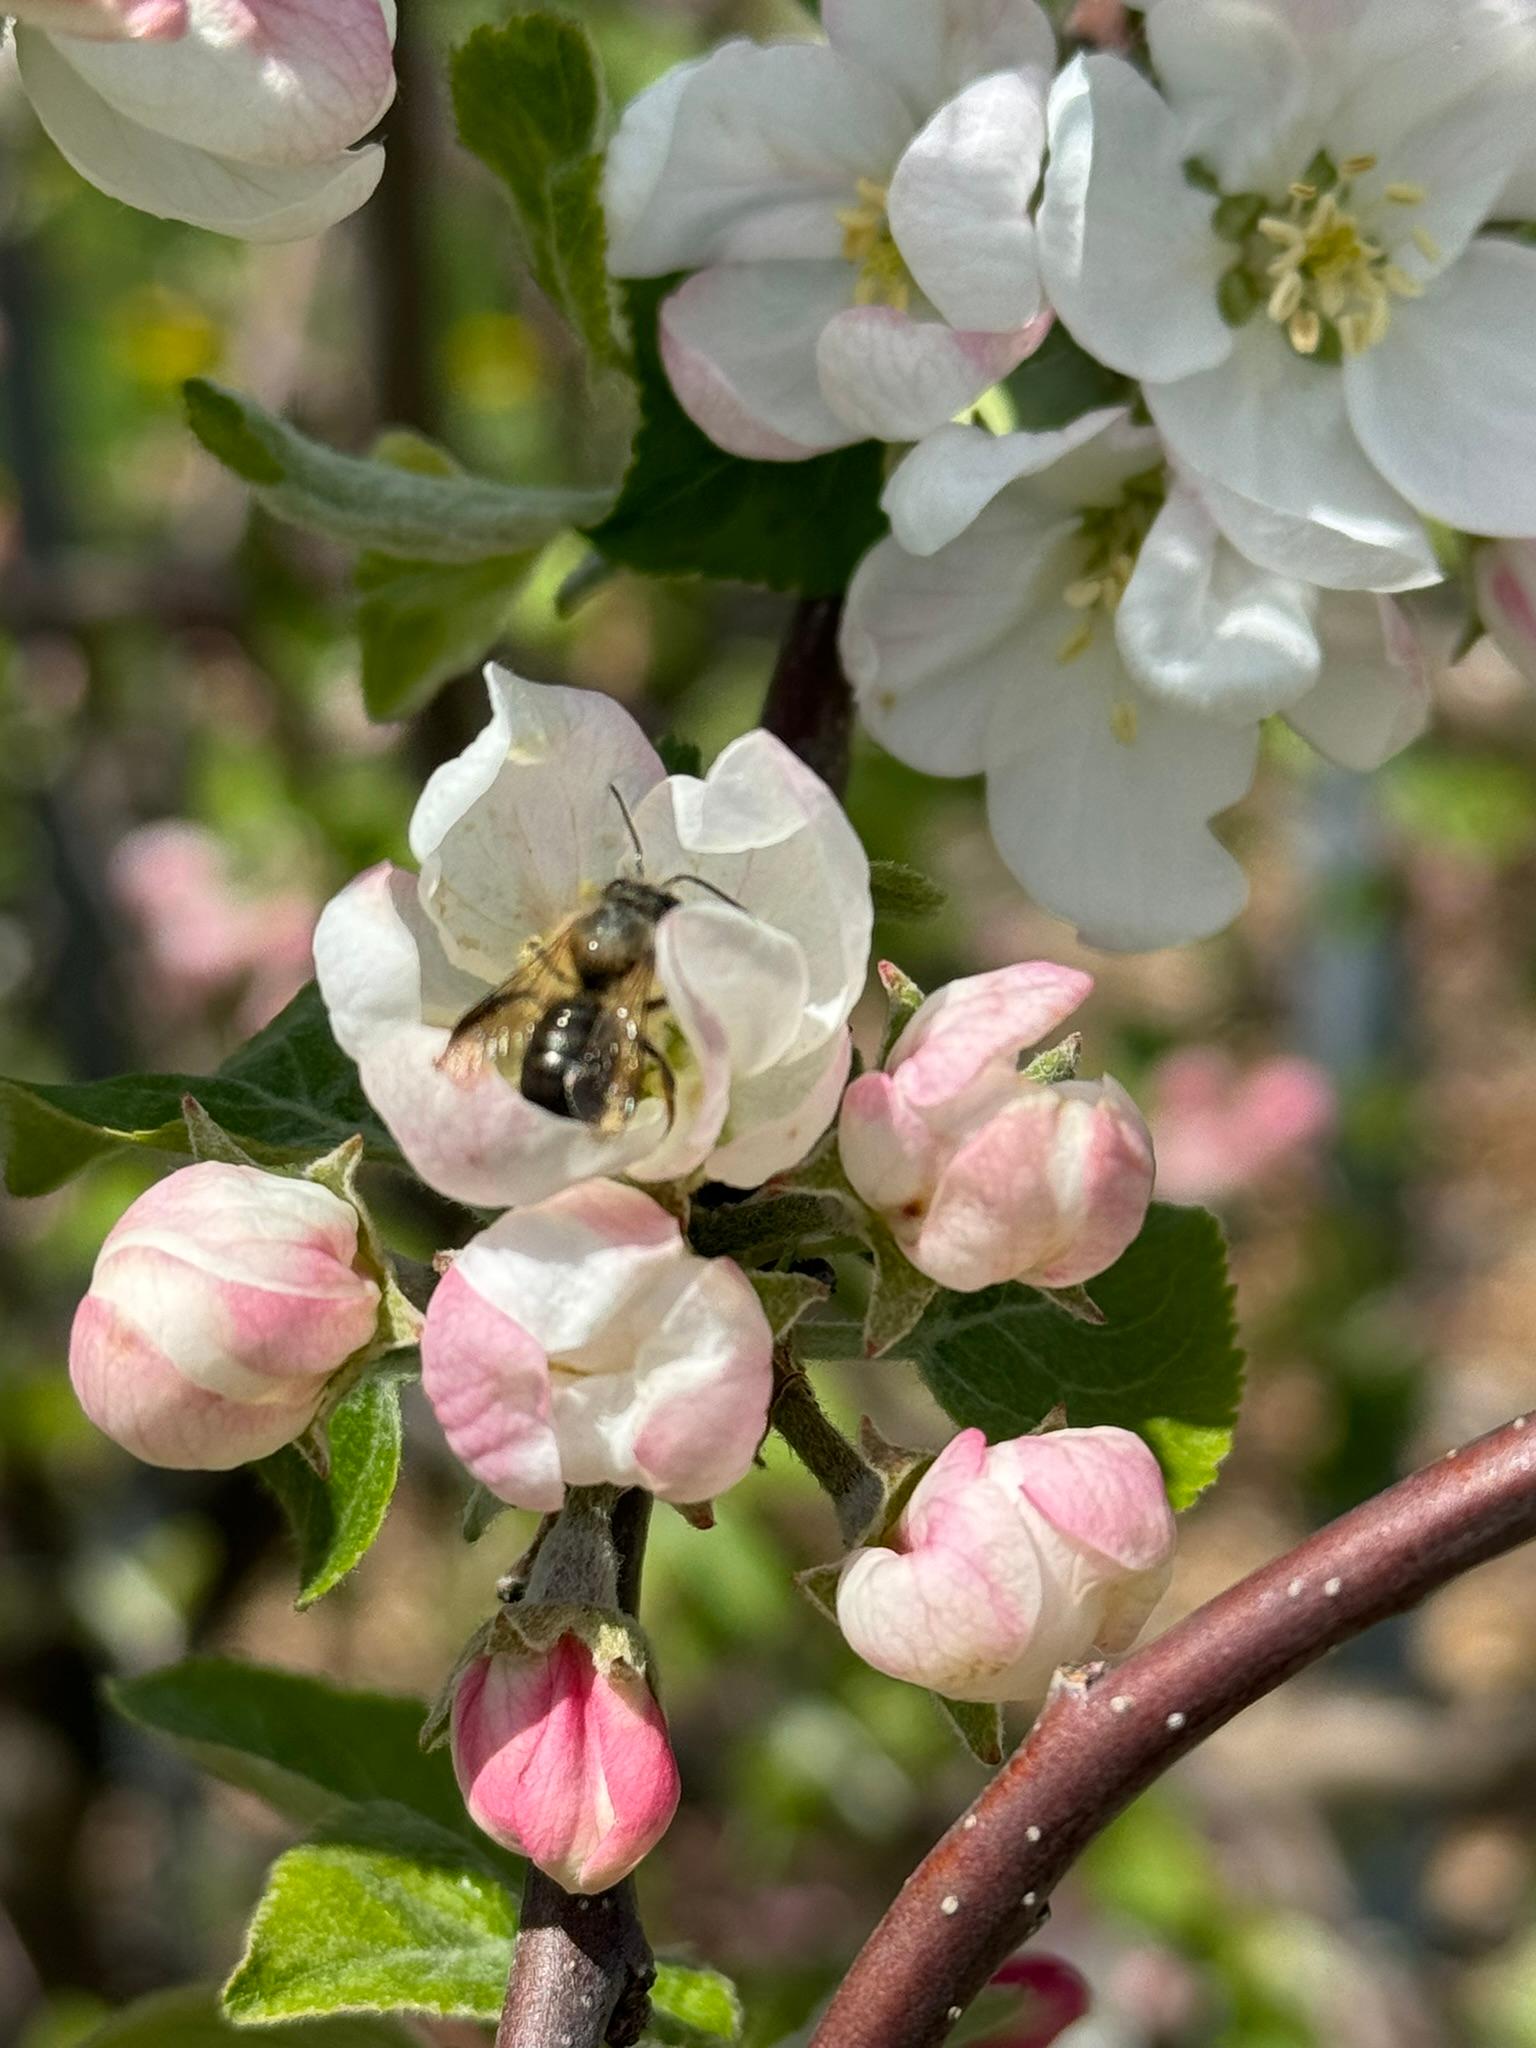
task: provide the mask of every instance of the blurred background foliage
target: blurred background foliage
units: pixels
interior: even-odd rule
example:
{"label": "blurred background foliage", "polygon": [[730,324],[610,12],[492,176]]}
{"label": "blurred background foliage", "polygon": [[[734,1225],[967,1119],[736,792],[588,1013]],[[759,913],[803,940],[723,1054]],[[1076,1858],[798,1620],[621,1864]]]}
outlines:
{"label": "blurred background foliage", "polygon": [[[40,139],[9,70],[0,76],[0,1069],[40,1080],[211,1065],[299,985],[318,904],[361,865],[398,854],[418,783],[480,723],[479,684],[465,677],[407,727],[363,718],[346,561],[313,539],[265,522],[183,428],[180,381],[210,372],[344,448],[403,423],[442,439],[465,463],[524,481],[586,482],[618,474],[629,425],[525,279],[503,196],[452,143],[442,79],[447,45],[496,11],[484,0],[406,0],[385,187],[367,212],[320,244],[252,250],[136,216],[84,187]],[[1371,783],[1352,780],[1277,740],[1235,834],[1254,881],[1251,911],[1227,937],[1176,954],[1094,959],[1023,900],[990,851],[974,786],[924,781],[862,746],[849,802],[872,853],[922,866],[951,892],[945,915],[880,937],[922,983],[1027,956],[1083,959],[1101,978],[1085,1020],[1090,1070],[1114,1070],[1159,1119],[1166,1196],[1212,1202],[1231,1228],[1251,1374],[1240,1440],[1223,1482],[1191,1520],[1169,1615],[1203,1598],[1402,1470],[1536,1401],[1536,704],[1485,646],[1452,673],[1433,734]],[[408,1477],[382,1541],[344,1588],[300,1618],[274,1509],[248,1475],[171,1475],[133,1465],[78,1416],[63,1372],[68,1321],[103,1233],[155,1168],[110,1161],[58,1196],[0,1213],[0,2040],[72,2048],[110,2005],[231,1964],[262,1867],[288,1838],[255,1802],[203,1781],[104,1707],[97,1682],[207,1648],[403,1691],[431,1692],[526,1533],[511,1515],[472,1548],[457,1533],[464,1487],[427,1417],[413,1411]],[[1526,1552],[1475,1575],[1244,1717],[1116,1825],[1061,1896],[1047,1942],[1086,1969],[1098,2001],[1071,2048],[1536,2048],[1536,1557]],[[859,1667],[788,1581],[835,1550],[830,1515],[774,1451],[705,1535],[660,1517],[648,1598],[688,1795],[643,1883],[655,1938],[738,1976],[758,2044],[802,2023],[919,1853],[979,1783],[920,1696]],[[554,597],[584,551],[557,542],[518,596],[502,654],[528,675],[604,690],[708,754],[755,718],[786,606],[742,588],[612,578],[562,621]],[[751,0],[587,0],[615,102],[720,34],[783,20]],[[826,1389],[846,1417],[868,1408],[891,1437],[938,1442],[939,1420],[894,1370],[870,1368]],[[376,1191],[403,1248],[430,1253],[433,1220]]]}

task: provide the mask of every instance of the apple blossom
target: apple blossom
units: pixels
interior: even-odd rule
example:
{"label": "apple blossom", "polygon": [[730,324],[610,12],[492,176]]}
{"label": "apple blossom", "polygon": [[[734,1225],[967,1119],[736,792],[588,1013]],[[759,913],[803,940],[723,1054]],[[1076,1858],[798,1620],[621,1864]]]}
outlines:
{"label": "apple blossom", "polygon": [[[323,911],[314,943],[318,979],[338,1042],[357,1060],[363,1087],[419,1175],[447,1196],[488,1207],[537,1200],[581,1180],[622,1171],[647,1181],[706,1171],[733,1186],[752,1186],[800,1161],[832,1120],[850,1059],[849,1014],[864,982],[872,918],[867,857],[832,793],[775,738],[759,730],[730,743],[704,778],[670,776],[628,712],[599,694],[532,684],[490,666],[491,722],[463,753],[433,774],[416,808],[410,836],[420,875],[383,865],[358,878]],[[655,977],[664,1004],[645,1025],[673,1073],[676,1103],[671,1123],[654,1070],[632,1115],[616,1130],[559,1115],[523,1096],[514,1064],[462,1078],[439,1065],[455,1021],[524,963],[636,857],[624,811],[631,813],[648,879],[697,878],[655,928]]]}
{"label": "apple blossom", "polygon": [[1052,88],[1049,165],[1037,228],[1049,299],[1074,337],[1105,364],[1141,379],[1146,403],[1173,455],[1216,487],[1211,510],[1231,539],[1259,565],[1333,586],[1398,590],[1436,577],[1422,515],[1475,532],[1516,536],[1536,529],[1536,250],[1480,230],[1500,217],[1531,149],[1525,112],[1536,42],[1526,10],[1491,0],[1157,0],[1146,16],[1149,54],[1161,91],[1118,56],[1078,58]]}
{"label": "apple blossom", "polygon": [[567,1486],[637,1486],[679,1504],[707,1501],[745,1476],[767,1427],[772,1332],[751,1285],[730,1259],[703,1259],[687,1245],[676,1220],[641,1190],[597,1180],[503,1216],[460,1251],[432,1296],[422,1340],[423,1386],[453,1451],[483,1486],[516,1506],[549,1512],[561,1507]]}
{"label": "apple blossom", "polygon": [[19,73],[43,127],[76,170],[106,193],[144,211],[254,241],[282,241],[315,234],[363,205],[383,172],[383,150],[376,142],[351,147],[377,123],[393,97],[394,0],[13,0]]}
{"label": "apple blossom", "polygon": [[1256,1185],[1280,1168],[1316,1152],[1337,1118],[1337,1097],[1327,1073],[1312,1061],[1296,1056],[1272,1056],[1242,1067],[1227,1049],[1215,1045],[1181,1047],[1161,1060],[1152,1077],[1159,1195],[1179,1203],[1218,1202]]}
{"label": "apple blossom", "polygon": [[1473,573],[1478,609],[1482,623],[1502,653],[1527,680],[1536,681],[1536,540],[1517,539],[1483,543],[1475,548]]}
{"label": "apple blossom", "polygon": [[606,1890],[630,1873],[666,1831],[678,1804],[680,1785],[663,1715],[644,1677],[620,1661],[600,1670],[591,1650],[572,1633],[544,1652],[500,1653],[473,1662],[459,1682],[453,1701],[451,1742],[455,1771],[470,1815],[480,1828],[505,1848],[526,1856],[567,1891],[586,1895]]}
{"label": "apple blossom", "polygon": [[946,1447],[917,1485],[887,1544],[857,1550],[844,1562],[837,1592],[837,1621],[853,1649],[874,1668],[957,1700],[1040,1705],[1058,1666],[1130,1649],[1168,1584],[1177,1536],[1156,1460],[1141,1439],[1120,1428],[1098,1427],[1027,1436],[989,1447],[980,1429],[965,1430]]}
{"label": "apple blossom", "polygon": [[1224,538],[1211,512],[1205,479],[1167,463],[1159,437],[1114,409],[1089,414],[1055,433],[990,435],[977,426],[946,425],[909,452],[888,483],[884,500],[894,532],[866,555],[848,592],[842,655],[868,728],[900,760],[939,776],[986,775],[989,825],[1003,859],[1034,897],[1100,947],[1130,950],[1185,942],[1220,930],[1241,911],[1247,888],[1240,866],[1209,831],[1210,819],[1245,795],[1257,766],[1260,720],[1277,711],[1317,749],[1349,767],[1374,767],[1414,739],[1428,714],[1428,657],[1400,603],[1359,593],[1331,595],[1254,566]]}
{"label": "apple blossom", "polygon": [[76,1395],[96,1426],[146,1463],[179,1468],[223,1470],[270,1454],[303,1432],[315,1415],[329,1377],[374,1336],[379,1287],[358,1265],[358,1215],[351,1205],[319,1183],[207,1160],[176,1171],[137,1198],[106,1237],[71,1332],[69,1364]]}
{"label": "apple blossom", "polygon": [[882,1071],[865,1073],[847,1089],[839,1119],[839,1148],[844,1171],[859,1197],[883,1216],[910,1263],[944,1287],[966,1293],[1012,1280],[1054,1289],[1079,1285],[1114,1262],[1140,1230],[1152,1193],[1154,1156],[1146,1125],[1116,1081],[1043,1083],[1020,1072],[1020,1053],[1063,1022],[1091,992],[1091,976],[1046,962],[1030,962],[954,982],[926,1000],[901,1032]]}
{"label": "apple blossom", "polygon": [[622,277],[660,277],[684,268],[697,273],[662,305],[662,355],[682,406],[719,445],[742,456],[790,461],[869,437],[910,440],[971,404],[1043,340],[1046,327],[1029,215],[1043,154],[1045,86],[1055,58],[1052,31],[1036,0],[938,6],[931,0],[825,0],[825,43],[726,44],[703,61],[676,68],[628,107],[608,156],[605,189],[612,269]]}

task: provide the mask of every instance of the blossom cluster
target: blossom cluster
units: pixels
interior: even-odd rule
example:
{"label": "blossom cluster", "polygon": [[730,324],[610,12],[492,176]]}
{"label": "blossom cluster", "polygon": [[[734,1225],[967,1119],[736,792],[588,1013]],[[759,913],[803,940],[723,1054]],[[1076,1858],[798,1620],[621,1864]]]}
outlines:
{"label": "blossom cluster", "polygon": [[[622,278],[691,273],[661,303],[661,354],[681,405],[723,449],[762,460],[795,462],[870,436],[905,448],[883,495],[891,529],[853,577],[841,647],[867,726],[896,756],[937,776],[986,775],[989,824],[1004,859],[1037,900],[1104,948],[1153,948],[1215,933],[1241,909],[1247,884],[1210,824],[1250,787],[1265,719],[1280,717],[1326,758],[1356,770],[1379,766],[1420,732],[1442,646],[1413,595],[1442,580],[1449,551],[1472,546],[1486,620],[1527,669],[1536,646],[1528,555],[1536,517],[1536,255],[1517,228],[1536,214],[1536,157],[1520,110],[1536,78],[1536,32],[1522,9],[1411,0],[1150,0],[1141,52],[1079,54],[1063,66],[1037,0],[953,7],[926,0],[825,0],[823,40],[728,44],[666,75],[626,109],[606,166],[612,266]],[[1096,370],[1102,402],[1043,423],[1030,358],[1047,342]]]}

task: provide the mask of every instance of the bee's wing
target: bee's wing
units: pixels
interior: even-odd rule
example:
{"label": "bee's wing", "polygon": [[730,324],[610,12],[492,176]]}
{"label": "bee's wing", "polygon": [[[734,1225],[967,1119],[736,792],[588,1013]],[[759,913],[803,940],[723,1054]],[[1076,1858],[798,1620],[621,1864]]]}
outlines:
{"label": "bee's wing", "polygon": [[469,1009],[454,1025],[447,1044],[435,1064],[457,1081],[470,1081],[487,1067],[506,1059],[520,1039],[525,1039],[540,1014],[553,1000],[570,993],[573,977],[562,971],[562,961],[569,957],[568,936],[572,918],[506,980]]}
{"label": "bee's wing", "polygon": [[637,962],[612,990],[613,1039],[606,1101],[599,1128],[609,1132],[623,1129],[635,1112],[648,1062],[655,1056],[647,1036],[646,1014],[653,987],[654,961],[648,956]]}

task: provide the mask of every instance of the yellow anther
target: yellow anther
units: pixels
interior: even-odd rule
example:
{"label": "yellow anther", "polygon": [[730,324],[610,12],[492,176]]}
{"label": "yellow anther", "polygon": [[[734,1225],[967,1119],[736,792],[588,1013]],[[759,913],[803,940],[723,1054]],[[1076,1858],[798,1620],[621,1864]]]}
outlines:
{"label": "yellow anther", "polygon": [[1422,282],[1394,263],[1389,263],[1380,272],[1381,281],[1391,293],[1398,297],[1411,299],[1422,296],[1425,288]]}
{"label": "yellow anther", "polygon": [[1270,318],[1281,325],[1288,322],[1302,303],[1305,288],[1300,270],[1288,268],[1281,274],[1269,299],[1267,309]]}
{"label": "yellow anther", "polygon": [[1322,332],[1321,316],[1313,308],[1303,308],[1292,315],[1287,326],[1287,334],[1294,349],[1303,356],[1315,355],[1320,345]]}
{"label": "yellow anther", "polygon": [[1315,200],[1318,195],[1318,188],[1313,184],[1302,181],[1295,181],[1289,185],[1288,190],[1291,197],[1296,200],[1303,202]]}
{"label": "yellow anther", "polygon": [[1057,661],[1064,665],[1077,660],[1091,646],[1094,635],[1094,623],[1090,617],[1084,620],[1061,644],[1057,651]]}
{"label": "yellow anther", "polygon": [[1277,216],[1268,215],[1260,218],[1257,224],[1258,232],[1270,240],[1287,248],[1304,248],[1306,241],[1306,236],[1302,229],[1294,223]]}
{"label": "yellow anther", "polygon": [[1340,165],[1341,174],[1347,178],[1362,175],[1376,168],[1379,160],[1374,153],[1365,153],[1345,158]]}
{"label": "yellow anther", "polygon": [[836,210],[834,218],[843,231],[841,253],[845,260],[859,269],[854,288],[855,305],[887,304],[905,312],[911,300],[911,277],[891,235],[886,213],[886,188],[864,176],[854,183],[858,205]]}
{"label": "yellow anther", "polygon": [[1087,577],[1070,583],[1063,592],[1064,601],[1071,610],[1084,611],[1091,609],[1099,603],[1105,594],[1105,582],[1099,577]]}
{"label": "yellow anther", "polygon": [[1432,235],[1421,225],[1415,225],[1411,231],[1411,237],[1415,245],[1428,261],[1438,263],[1443,259],[1443,252],[1441,247]]}
{"label": "yellow anther", "polygon": [[1116,741],[1127,747],[1135,742],[1138,729],[1138,715],[1135,705],[1125,700],[1120,700],[1113,706],[1110,717],[1110,730]]}
{"label": "yellow anther", "polygon": [[1428,194],[1426,188],[1418,184],[1400,181],[1393,181],[1384,188],[1386,198],[1395,203],[1405,205],[1417,205],[1422,203]]}

